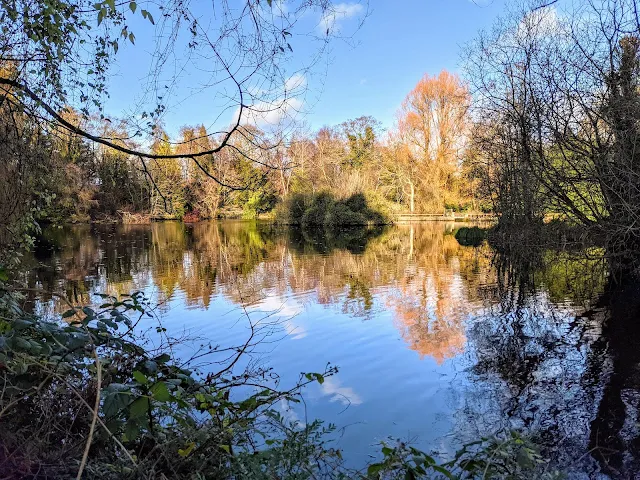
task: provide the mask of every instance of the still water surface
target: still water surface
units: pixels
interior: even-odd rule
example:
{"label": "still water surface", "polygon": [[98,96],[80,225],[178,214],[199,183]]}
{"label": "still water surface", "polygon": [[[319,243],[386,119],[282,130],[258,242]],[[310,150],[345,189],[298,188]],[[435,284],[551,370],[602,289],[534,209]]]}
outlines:
{"label": "still water surface", "polygon": [[[32,286],[63,293],[76,303],[90,303],[94,292],[117,294],[143,290],[156,301],[163,325],[172,335],[194,337],[222,345],[240,345],[248,337],[248,317],[269,326],[269,337],[252,353],[254,360],[274,368],[285,384],[295,381],[301,371],[322,371],[328,361],[339,367],[339,373],[305,392],[306,412],[299,409],[287,415],[321,419],[339,426],[338,443],[351,465],[362,465],[377,449],[376,443],[390,436],[407,439],[446,458],[464,443],[501,430],[517,429],[535,435],[559,463],[580,475],[595,478],[633,478],[639,467],[640,337],[637,326],[640,298],[637,288],[613,290],[607,287],[606,265],[596,251],[582,252],[525,250],[507,255],[498,253],[488,245],[461,246],[454,235],[459,225],[441,222],[394,226],[380,231],[306,232],[253,222],[227,221],[187,225],[169,222],[148,225],[84,226],[47,231],[38,247],[31,272],[24,274]],[[36,309],[64,309],[45,298],[33,299]]]}

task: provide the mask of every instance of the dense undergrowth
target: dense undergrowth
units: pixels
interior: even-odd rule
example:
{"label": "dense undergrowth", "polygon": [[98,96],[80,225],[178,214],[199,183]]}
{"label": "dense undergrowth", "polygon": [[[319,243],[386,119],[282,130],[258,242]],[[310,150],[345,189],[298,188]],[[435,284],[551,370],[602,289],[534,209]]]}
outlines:
{"label": "dense undergrowth", "polygon": [[[285,388],[274,372],[244,359],[263,338],[259,322],[252,323],[250,335],[245,344],[230,349],[205,344],[187,360],[174,353],[181,340],[170,338],[142,292],[117,298],[101,295],[103,303],[97,308],[70,306],[61,316],[49,319],[26,312],[21,306],[21,291],[4,286],[0,296],[0,374],[3,386],[0,398],[0,473],[3,478],[55,478],[140,479],[173,478],[196,479],[302,479],[339,478],[348,479],[443,478],[533,478],[555,478],[533,444],[516,434],[481,439],[466,446],[447,464],[402,442],[383,443],[379,461],[357,470],[346,468],[341,452],[331,443],[334,426],[315,421],[304,423],[288,420],[281,405],[299,403],[302,390],[308,383],[321,382],[338,370],[330,365],[323,372],[301,374],[297,382]],[[139,332],[144,323],[155,325],[145,336]]]}

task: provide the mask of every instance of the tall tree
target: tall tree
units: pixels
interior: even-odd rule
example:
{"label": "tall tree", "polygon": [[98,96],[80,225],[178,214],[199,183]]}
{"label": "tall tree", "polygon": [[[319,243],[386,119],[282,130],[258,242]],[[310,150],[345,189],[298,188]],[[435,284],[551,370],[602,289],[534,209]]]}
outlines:
{"label": "tall tree", "polygon": [[463,151],[466,142],[467,114],[470,98],[467,88],[457,75],[442,70],[437,76],[425,75],[408,95],[404,101],[398,115],[398,137],[405,149],[402,153],[402,158],[406,158],[402,175],[409,189],[409,204],[412,212],[418,196],[422,209],[440,210],[448,200],[447,193],[455,190]]}

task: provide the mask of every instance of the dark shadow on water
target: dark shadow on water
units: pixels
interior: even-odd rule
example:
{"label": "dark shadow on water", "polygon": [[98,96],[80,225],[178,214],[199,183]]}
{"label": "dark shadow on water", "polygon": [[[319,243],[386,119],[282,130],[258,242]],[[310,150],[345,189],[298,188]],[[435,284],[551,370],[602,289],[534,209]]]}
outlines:
{"label": "dark shadow on water", "polygon": [[[592,363],[596,363],[601,369],[601,380],[604,386],[596,415],[592,422],[589,447],[594,450],[594,456],[600,464],[603,471],[615,478],[636,478],[640,473],[640,428],[638,416],[640,412],[640,282],[630,281],[623,285],[612,281],[598,303],[598,307],[607,313],[599,343],[600,356],[595,356]],[[602,356],[605,352],[608,362],[603,360]]]}
{"label": "dark shadow on water", "polygon": [[383,226],[364,227],[360,226],[342,227],[337,227],[333,230],[329,230],[320,226],[315,228],[309,227],[305,228],[297,226],[291,226],[288,231],[289,239],[289,243],[292,249],[301,254],[329,254],[337,249],[346,250],[353,254],[362,254],[366,249],[368,242],[382,235],[387,228]]}
{"label": "dark shadow on water", "polygon": [[471,227],[461,227],[457,229],[454,235],[459,244],[463,246],[468,246],[477,247],[481,245],[487,238],[487,233],[488,229],[475,226]]}

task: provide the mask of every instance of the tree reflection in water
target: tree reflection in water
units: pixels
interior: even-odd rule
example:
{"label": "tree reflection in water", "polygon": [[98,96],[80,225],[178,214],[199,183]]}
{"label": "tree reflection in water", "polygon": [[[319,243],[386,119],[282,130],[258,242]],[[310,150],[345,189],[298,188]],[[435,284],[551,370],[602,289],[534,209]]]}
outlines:
{"label": "tree reflection in water", "polygon": [[[614,477],[628,478],[640,469],[640,439],[638,428],[640,373],[640,286],[618,287],[608,283],[607,266],[599,249],[555,251],[531,248],[494,249],[485,242],[478,247],[461,246],[453,236],[458,225],[440,223],[404,225],[383,229],[353,229],[340,232],[287,230],[264,223],[228,221],[186,225],[169,222],[148,225],[86,226],[47,231],[23,276],[32,286],[57,291],[78,303],[90,303],[90,292],[127,293],[137,289],[152,291],[162,306],[177,298],[190,308],[207,309],[216,297],[237,304],[276,308],[288,298],[296,299],[289,311],[299,313],[308,305],[320,305],[368,322],[389,311],[405,346],[440,366],[459,358],[470,368],[451,381],[464,399],[455,417],[454,435],[461,443],[503,429],[518,429],[534,435],[556,460],[577,470],[603,471]],[[67,309],[46,297],[26,299],[39,308]],[[286,323],[285,329],[296,338],[308,337],[308,332]],[[336,383],[326,387],[335,397],[348,389]]]}

